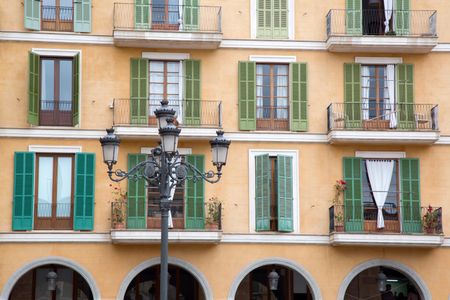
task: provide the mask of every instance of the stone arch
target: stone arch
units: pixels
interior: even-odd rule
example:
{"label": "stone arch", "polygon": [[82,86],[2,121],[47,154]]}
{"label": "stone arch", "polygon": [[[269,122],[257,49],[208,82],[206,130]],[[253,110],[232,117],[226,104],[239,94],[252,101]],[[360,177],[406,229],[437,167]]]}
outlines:
{"label": "stone arch", "polygon": [[[190,272],[199,283],[203,290],[205,295],[206,300],[213,300],[213,294],[208,282],[203,274],[196,267],[189,263],[183,260],[173,257],[168,257],[168,263],[185,269]],[[132,269],[125,277],[119,289],[116,299],[120,300],[124,299],[127,289],[130,284],[135,277],[141,272],[146,269],[160,264],[160,258],[158,257],[147,260],[141,263]]]}
{"label": "stone arch", "polygon": [[237,291],[239,286],[242,281],[249,273],[258,268],[267,265],[275,264],[290,268],[295,271],[302,275],[308,284],[310,288],[314,298],[318,300],[322,299],[321,293],[319,287],[314,279],[310,273],[303,267],[299,265],[295,262],[291,260],[283,258],[273,257],[259,260],[251,263],[244,268],[233,281],[228,295],[228,300],[234,300]]}
{"label": "stone arch", "polygon": [[64,266],[72,269],[81,275],[86,281],[88,283],[93,295],[94,299],[101,299],[100,292],[93,276],[84,268],[76,262],[67,258],[54,256],[50,256],[34,260],[31,262],[24,265],[15,272],[13,274],[8,280],[5,284],[0,295],[0,299],[8,299],[12,290],[19,279],[29,271],[41,266],[49,264],[56,264]]}
{"label": "stone arch", "polygon": [[365,270],[374,267],[380,266],[387,267],[393,269],[402,273],[411,280],[415,283],[419,293],[422,299],[427,300],[432,300],[431,294],[428,288],[425,283],[419,275],[413,270],[409,267],[399,262],[393,260],[383,259],[374,259],[362,263],[350,271],[344,279],[341,285],[338,293],[337,300],[343,300],[347,289],[352,280],[358,275]]}

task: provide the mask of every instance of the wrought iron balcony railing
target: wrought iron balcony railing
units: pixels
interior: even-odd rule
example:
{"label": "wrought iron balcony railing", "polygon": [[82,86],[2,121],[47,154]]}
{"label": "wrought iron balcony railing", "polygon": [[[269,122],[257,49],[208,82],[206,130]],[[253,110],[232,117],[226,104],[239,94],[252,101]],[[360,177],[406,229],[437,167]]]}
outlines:
{"label": "wrought iron balcony railing", "polygon": [[[176,111],[176,123],[182,127],[222,128],[222,102],[215,100],[169,100],[169,107]],[[160,106],[160,100],[150,100],[146,99],[142,100],[137,99],[114,99],[113,106],[113,122],[114,126],[129,126],[152,127],[156,127],[156,119],[153,111]]]}
{"label": "wrought iron balcony railing", "polygon": [[[331,9],[326,16],[327,24],[327,36],[365,36],[369,35],[382,36],[430,37],[437,37],[436,26],[437,11],[433,10],[407,10],[403,11],[395,10],[383,10],[373,9],[355,10]],[[386,22],[388,15],[389,21]]]}
{"label": "wrought iron balcony railing", "polygon": [[[121,229],[125,230],[130,229],[127,223],[128,213],[135,215],[138,213],[135,207],[130,210],[127,203],[122,201],[111,202],[111,229]],[[138,229],[160,230],[161,226],[161,216],[158,207],[154,207],[149,204],[146,210],[147,215],[146,220],[143,224],[142,228]],[[179,230],[185,230],[185,223],[184,212],[185,208],[183,202],[179,204],[172,204],[171,209],[172,222],[173,226],[172,229]],[[217,212],[218,216],[218,220],[210,221],[206,217],[204,230],[222,230],[222,204],[219,202]],[[208,204],[205,202],[205,213],[208,213]],[[145,210],[144,205],[140,209]]]}
{"label": "wrought iron balcony railing", "polygon": [[41,22],[41,29],[51,31],[73,31],[73,23],[74,15],[73,7],[67,6],[47,6],[43,5],[41,9],[42,9]]}
{"label": "wrought iron balcony railing", "polygon": [[[392,233],[412,233],[439,234],[443,234],[442,219],[442,207],[414,207],[410,205],[406,205],[401,206],[390,203],[386,203],[383,207],[384,229],[377,229],[377,222],[378,210],[376,206],[372,204],[368,205],[334,205],[329,208],[329,229],[330,233],[335,232],[348,232],[383,233],[387,232]],[[409,226],[409,228],[416,228],[412,232],[404,227]],[[356,229],[355,223],[360,223],[360,228]],[[403,225],[403,222],[408,223],[413,225]]]}
{"label": "wrought iron balcony railing", "polygon": [[335,130],[376,130],[419,131],[435,131],[439,130],[438,123],[438,105],[430,104],[391,104],[384,102],[367,101],[363,103],[359,102],[337,103],[330,104],[327,109],[328,131]]}
{"label": "wrought iron balcony railing", "polygon": [[190,32],[213,33],[221,33],[221,7],[215,6],[197,6],[175,5],[158,5],[146,4],[140,5],[132,3],[114,3],[114,17],[113,22],[114,26],[114,30],[127,30],[150,31],[169,31]]}

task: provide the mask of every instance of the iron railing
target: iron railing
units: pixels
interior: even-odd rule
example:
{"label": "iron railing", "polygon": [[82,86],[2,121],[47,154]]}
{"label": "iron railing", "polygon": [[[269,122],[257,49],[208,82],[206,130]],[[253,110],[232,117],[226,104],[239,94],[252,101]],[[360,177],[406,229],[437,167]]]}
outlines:
{"label": "iron railing", "polygon": [[439,130],[438,121],[438,105],[432,104],[392,104],[372,101],[368,101],[364,103],[359,102],[337,103],[330,104],[327,108],[327,119],[328,131],[335,130],[394,130],[399,131],[403,130],[414,131],[435,131]]}
{"label": "iron railing", "polygon": [[[111,229],[128,229],[127,222],[128,206],[127,202],[123,201],[112,201],[111,204]],[[171,209],[173,229],[185,229],[184,222],[184,210],[186,209],[184,206],[184,201],[180,204],[172,204]],[[161,217],[160,212],[158,207],[150,207],[150,203],[147,209],[147,217],[146,228],[141,229],[161,229]],[[218,203],[218,221],[212,223],[216,228],[212,227],[212,228],[205,227],[206,230],[222,230],[222,203]],[[205,226],[207,222],[207,218],[205,218]],[[205,209],[205,213],[207,213],[207,209]],[[207,204],[205,202],[205,207]]]}
{"label": "iron railing", "polygon": [[[357,36],[374,35],[397,36],[420,37],[437,37],[436,26],[437,11],[433,10],[420,10],[398,11],[400,10],[387,11],[375,9],[355,10],[333,9],[328,12],[326,17],[327,25],[327,36]],[[392,16],[389,21],[387,30],[386,32],[385,14]]]}
{"label": "iron railing", "polygon": [[39,218],[49,218],[54,217],[57,219],[67,219],[72,217],[72,203],[37,203],[36,212],[36,216]]}
{"label": "iron railing", "polygon": [[[222,102],[217,100],[169,100],[169,107],[176,111],[176,123],[182,127],[195,127],[218,128],[222,128]],[[160,100],[142,100],[118,98],[113,100],[113,122],[114,126],[131,126],[156,127],[156,119],[153,111],[160,106]]]}
{"label": "iron railing", "polygon": [[[329,208],[329,232],[343,232],[341,231],[355,232],[349,228],[355,227],[352,225],[347,228],[346,224],[353,222],[357,219],[363,221],[362,232],[387,232],[400,233],[405,232],[402,223],[404,219],[412,222],[418,224],[419,231],[426,234],[443,234],[442,219],[442,207],[419,207],[415,208],[409,205],[400,206],[392,203],[386,203],[382,209],[385,227],[382,229],[377,229],[377,223],[378,209],[375,204],[371,204],[334,205]],[[351,218],[356,217],[355,220]]]}
{"label": "iron railing", "polygon": [[41,23],[41,30],[56,31],[73,31],[73,7],[65,6],[42,6]]}
{"label": "iron railing", "polygon": [[211,33],[221,33],[221,22],[222,14],[221,7],[215,6],[196,6],[174,5],[136,5],[133,3],[114,3],[114,16],[113,18],[114,30],[164,31],[198,32]]}
{"label": "iron railing", "polygon": [[289,130],[289,106],[256,106],[256,126],[258,130]]}
{"label": "iron railing", "polygon": [[40,125],[47,126],[72,126],[73,122],[73,108],[72,101],[47,101],[41,100],[40,103],[40,113],[39,111],[40,116],[39,121]]}

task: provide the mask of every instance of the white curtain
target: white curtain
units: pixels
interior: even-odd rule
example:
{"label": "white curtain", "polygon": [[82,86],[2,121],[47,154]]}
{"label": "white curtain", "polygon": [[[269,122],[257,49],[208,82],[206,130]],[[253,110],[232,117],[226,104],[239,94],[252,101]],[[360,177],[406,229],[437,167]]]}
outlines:
{"label": "white curtain", "polygon": [[393,0],[384,0],[385,19],[385,33],[389,32],[390,29],[389,24],[392,17],[393,11]]}
{"label": "white curtain", "polygon": [[362,66],[361,69],[361,73],[362,81],[361,79],[362,89],[362,119],[364,120],[368,120],[369,118],[369,103],[370,83],[370,74],[369,67],[367,66]]}
{"label": "white curtain", "polygon": [[[171,211],[169,210],[168,226],[169,228],[173,228],[173,221]],[[173,198],[176,190],[176,186],[173,186],[170,192],[170,196],[169,201],[173,201]],[[181,158],[179,157],[172,163],[179,163],[181,160]],[[170,184],[173,184],[174,182],[171,178],[170,180]],[[175,171],[175,169],[172,170]]]}
{"label": "white curtain", "polygon": [[397,112],[396,108],[395,91],[395,66],[393,65],[387,65],[387,78],[388,96],[389,116],[390,124],[390,128],[396,128],[397,126]]}
{"label": "white curtain", "polygon": [[382,210],[387,197],[392,177],[393,169],[394,165],[394,161],[390,160],[366,160],[366,166],[369,180],[378,210],[377,215],[377,228],[384,228],[384,220]]}

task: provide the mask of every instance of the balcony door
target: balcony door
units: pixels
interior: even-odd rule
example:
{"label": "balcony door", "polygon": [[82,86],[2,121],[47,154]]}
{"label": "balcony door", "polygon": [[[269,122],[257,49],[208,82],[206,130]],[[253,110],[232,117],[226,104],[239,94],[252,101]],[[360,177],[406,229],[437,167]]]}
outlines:
{"label": "balcony door", "polygon": [[256,85],[257,95],[256,116],[257,114],[256,128],[260,130],[289,130],[289,77],[288,73],[289,69],[289,65],[267,64],[257,64],[256,71],[256,77],[257,83]]}
{"label": "balcony door", "polygon": [[183,116],[182,115],[183,110],[181,96],[181,90],[180,77],[181,65],[179,61],[152,61],[149,62],[149,107],[148,111],[149,115],[149,125],[156,125],[156,119],[154,113],[155,109],[159,107],[162,100],[169,100],[169,107],[175,110],[178,123],[182,123]]}
{"label": "balcony door", "polygon": [[73,229],[73,162],[74,158],[73,155],[37,154],[37,161],[36,195],[35,206],[35,229]]}
{"label": "balcony door", "polygon": [[73,31],[74,10],[73,4],[73,0],[42,0],[41,11],[41,30],[58,31]]}
{"label": "balcony door", "polygon": [[151,12],[152,16],[151,18],[152,22],[152,29],[159,30],[178,30],[179,28],[181,17],[181,12],[179,2],[179,0],[152,0]]}

